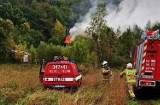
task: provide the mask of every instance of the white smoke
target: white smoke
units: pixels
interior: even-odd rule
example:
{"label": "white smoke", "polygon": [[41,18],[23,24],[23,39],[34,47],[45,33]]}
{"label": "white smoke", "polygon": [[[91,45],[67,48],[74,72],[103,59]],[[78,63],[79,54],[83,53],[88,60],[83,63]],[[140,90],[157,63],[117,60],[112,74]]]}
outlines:
{"label": "white smoke", "polygon": [[118,12],[114,11],[110,12],[106,19],[108,23],[108,25],[114,28],[118,28],[120,26],[123,30],[129,26],[132,26],[136,24],[142,28],[143,30],[150,19],[151,23],[155,23],[156,21],[160,21],[160,13],[159,9],[160,9],[159,3],[160,5],[160,0],[125,0],[120,3],[119,8],[120,11]]}
{"label": "white smoke", "polygon": [[88,10],[90,11],[86,14],[87,15],[82,18],[82,22],[77,22],[74,26],[74,27],[70,29],[70,34],[72,38],[72,39],[77,35],[85,34],[84,33],[87,27],[89,27],[90,19],[91,21],[91,16],[96,10],[97,5],[98,1],[99,0],[90,0],[92,7]]}
{"label": "white smoke", "polygon": [[[105,20],[106,20],[108,25],[113,28],[116,29],[119,27],[121,27],[122,30],[126,29],[127,27],[135,25],[135,24],[139,26],[143,29],[144,29],[146,25],[149,20],[152,22],[150,23],[154,23],[158,21],[160,22],[160,8],[159,3],[160,5],[160,0],[123,0],[119,5],[118,7],[114,7],[116,6],[111,4],[107,5],[107,12],[108,14],[106,18],[105,16]],[[92,6],[86,16],[84,17],[82,22],[78,23],[76,23],[74,27],[70,30],[70,35],[74,37],[75,36],[80,34],[84,34],[84,32],[89,25],[91,18],[90,19],[91,14],[95,12],[96,11],[96,7],[98,2],[98,0],[93,0],[92,2]]]}

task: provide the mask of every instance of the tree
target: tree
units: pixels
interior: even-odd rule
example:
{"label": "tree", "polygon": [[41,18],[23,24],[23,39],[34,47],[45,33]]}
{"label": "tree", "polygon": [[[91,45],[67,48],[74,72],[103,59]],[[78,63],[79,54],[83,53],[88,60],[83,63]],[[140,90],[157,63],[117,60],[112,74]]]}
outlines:
{"label": "tree", "polygon": [[51,38],[50,38],[48,42],[55,45],[61,45],[61,43],[58,37],[54,36]]}
{"label": "tree", "polygon": [[89,51],[90,45],[90,39],[86,37],[79,36],[74,43],[72,49],[71,48],[70,52],[72,55],[72,60],[73,58],[76,62],[81,63],[88,63],[90,60],[90,56],[91,58],[90,53],[92,52]]}
{"label": "tree", "polygon": [[61,46],[56,46],[51,44],[47,44],[47,43],[41,41],[41,42],[37,50],[38,54],[38,57],[40,60],[45,59],[47,62],[52,61],[54,60],[54,56],[58,56],[56,55],[61,56],[61,51],[63,47]]}
{"label": "tree", "polygon": [[14,38],[14,30],[15,30],[13,22],[10,20],[9,19],[5,20],[1,18],[0,19],[0,61],[6,61],[8,59],[10,51],[15,45]]}
{"label": "tree", "polygon": [[42,33],[45,38],[45,42],[46,41],[50,40],[48,39],[52,37],[51,32],[51,30],[54,26],[55,20],[56,20],[54,16],[53,9],[53,8],[50,4],[46,3],[43,3],[33,2],[31,6],[24,5],[20,6],[20,9],[23,11],[24,15],[25,19],[26,17],[26,21],[30,23],[30,27],[33,29],[38,30]]}
{"label": "tree", "polygon": [[139,41],[141,37],[142,33],[142,31],[136,24],[133,29],[133,30],[130,28],[129,28],[124,32],[123,33],[119,38],[120,45],[119,48],[120,48],[119,51],[119,55],[124,57],[122,58],[125,59],[126,62],[124,63],[131,62],[132,60],[130,57],[130,52],[133,52],[136,45]]}
{"label": "tree", "polygon": [[59,22],[61,21],[56,20],[55,25],[52,31],[53,37],[57,37],[58,38],[60,42],[62,42],[64,38],[66,33],[66,28]]}
{"label": "tree", "polygon": [[105,61],[103,60],[108,60],[110,64],[111,65],[116,66],[115,64],[116,60],[116,56],[118,56],[118,48],[117,50],[118,42],[117,37],[115,33],[112,28],[110,28],[106,26],[106,27],[103,31],[102,30],[103,34],[101,34],[100,39],[100,48],[102,55],[102,60]]}
{"label": "tree", "polygon": [[47,52],[46,47],[47,49],[47,44],[45,42],[41,41],[39,46],[37,50],[39,60],[46,59],[47,59]]}
{"label": "tree", "polygon": [[20,33],[19,33],[21,37],[21,39],[24,43],[26,41],[28,49],[29,47],[30,46],[32,45],[37,48],[40,43],[40,41],[44,41],[44,37],[40,31],[32,29],[28,30],[25,29],[21,29]]}
{"label": "tree", "polygon": [[31,53],[32,58],[32,62],[36,61],[38,58],[37,50],[35,49],[33,45],[31,45],[29,51],[30,55]]}
{"label": "tree", "polygon": [[151,29],[154,30],[158,30],[159,29],[160,31],[160,22],[156,22],[152,27]]}
{"label": "tree", "polygon": [[16,25],[21,25],[25,20],[24,15],[23,17],[23,12],[18,8],[14,7],[9,3],[2,3],[4,4],[0,5],[0,17],[4,19],[9,19]]}
{"label": "tree", "polygon": [[104,33],[104,31],[107,27],[106,24],[106,20],[105,22],[104,18],[106,15],[106,5],[103,3],[99,3],[101,4],[98,4],[96,13],[92,16],[92,19],[90,25],[91,25],[86,31],[86,32],[93,40],[95,44],[94,47],[95,47],[94,51],[95,50],[99,59],[99,62],[101,62],[103,58],[101,57],[103,57],[101,45],[102,38],[100,37],[103,37]]}

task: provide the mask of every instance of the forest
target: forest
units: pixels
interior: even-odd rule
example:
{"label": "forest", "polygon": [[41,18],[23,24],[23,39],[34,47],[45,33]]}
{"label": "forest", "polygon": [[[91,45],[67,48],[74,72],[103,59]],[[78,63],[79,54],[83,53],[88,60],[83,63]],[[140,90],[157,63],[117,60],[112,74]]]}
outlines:
{"label": "forest", "polygon": [[[97,7],[96,12],[92,16],[91,24],[86,30],[84,35],[79,35],[73,40],[71,44],[65,44],[64,42],[67,35],[70,35],[69,30],[73,27],[76,22],[80,21],[80,17],[85,15],[91,6],[91,2],[88,0],[80,1],[82,0],[68,0],[70,1],[62,0],[0,0],[0,63],[19,63],[20,61],[19,57],[12,54],[12,51],[24,51],[30,53],[32,58],[30,63],[40,63],[43,58],[47,61],[52,61],[55,55],[69,56],[70,59],[75,60],[79,64],[89,65],[95,67],[99,67],[100,62],[104,60],[109,61],[110,66],[115,67],[120,67],[124,66],[128,62],[132,62],[132,58],[135,46],[140,40],[142,34],[146,30],[155,30],[160,29],[160,23],[158,22],[154,23],[154,25],[151,25],[149,20],[146,24],[145,30],[144,29],[142,29],[137,25],[132,26],[123,31],[120,30],[120,28],[116,30],[108,26],[104,18],[107,14],[106,7],[108,6],[104,3],[100,3]],[[119,0],[114,0],[115,5]]]}

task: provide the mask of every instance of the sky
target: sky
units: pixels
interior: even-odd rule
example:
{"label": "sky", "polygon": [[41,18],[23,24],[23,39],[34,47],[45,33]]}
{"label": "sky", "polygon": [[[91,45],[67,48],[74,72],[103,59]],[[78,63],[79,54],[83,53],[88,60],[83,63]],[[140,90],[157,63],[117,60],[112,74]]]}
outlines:
{"label": "sky", "polygon": [[[105,1],[109,3],[108,4],[106,10],[107,14],[108,14],[105,18],[106,21],[108,26],[114,28],[114,30],[115,30],[120,27],[121,31],[124,31],[127,27],[131,26],[136,25],[140,26],[143,30],[144,29],[148,21],[149,21],[153,24],[158,21],[160,22],[160,0],[122,0],[118,5],[112,4],[112,2],[108,2],[109,0],[107,0]],[[96,11],[96,7],[98,3],[99,0],[90,0],[92,6],[89,10],[87,14],[83,17],[81,22],[77,22],[74,26],[74,27],[70,29],[70,34],[72,38],[72,39],[76,36],[80,34],[84,34],[84,32],[89,25],[91,18],[90,19],[91,14],[92,14]]]}

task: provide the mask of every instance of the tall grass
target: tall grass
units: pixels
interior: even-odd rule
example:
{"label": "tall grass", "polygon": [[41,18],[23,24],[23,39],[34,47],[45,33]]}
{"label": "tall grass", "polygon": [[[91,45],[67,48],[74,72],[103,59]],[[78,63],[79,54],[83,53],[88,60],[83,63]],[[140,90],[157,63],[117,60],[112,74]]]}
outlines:
{"label": "tall grass", "polygon": [[111,81],[109,86],[105,86],[109,89],[106,91],[106,95],[105,93],[104,98],[106,98],[106,100],[104,104],[107,105],[123,105],[127,104],[127,97],[126,88],[124,80],[119,78],[119,72],[117,71],[115,71],[113,76],[111,77]]}
{"label": "tall grass", "polygon": [[13,104],[13,105],[18,102],[18,101],[23,99],[26,95],[27,94],[33,92],[39,91],[41,88],[41,84],[39,83],[38,74],[38,68],[37,66],[27,65],[13,65],[3,64],[5,65],[0,65],[0,87],[1,93],[5,96],[5,100],[4,104],[8,105],[9,104]]}
{"label": "tall grass", "polygon": [[127,94],[125,84],[123,79],[119,79],[119,72],[116,71],[114,72],[110,82],[110,85],[106,84],[104,85],[102,82],[102,76],[99,70],[88,69],[84,69],[86,70],[83,76],[83,80],[81,86],[76,93],[72,94],[67,93],[62,90],[43,90],[43,88],[38,78],[39,66],[35,65],[14,65],[2,64],[4,65],[0,65],[0,104],[5,105],[125,105],[127,102]]}

